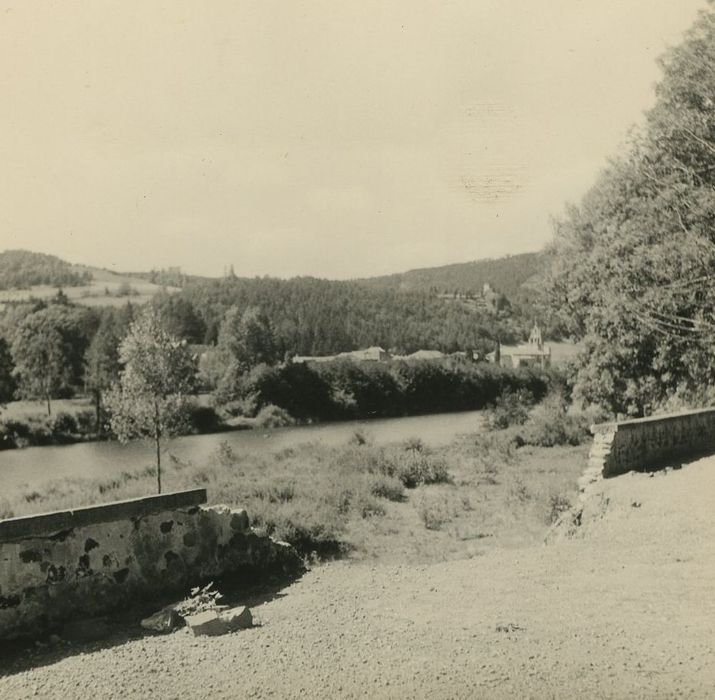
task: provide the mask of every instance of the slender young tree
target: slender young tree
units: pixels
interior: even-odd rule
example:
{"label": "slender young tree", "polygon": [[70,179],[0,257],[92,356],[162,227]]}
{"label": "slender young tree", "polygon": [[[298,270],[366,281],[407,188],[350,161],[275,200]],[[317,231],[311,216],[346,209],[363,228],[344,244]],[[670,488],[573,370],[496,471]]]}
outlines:
{"label": "slender young tree", "polygon": [[161,494],[161,448],[163,439],[182,432],[187,427],[187,411],[189,398],[195,387],[196,365],[185,344],[166,331],[155,309],[149,306],[142,315],[130,325],[128,334],[119,347],[119,360],[123,367],[119,381],[106,396],[105,404],[111,415],[110,422],[112,429],[122,443],[134,438],[148,438],[153,440],[156,449],[157,489]]}

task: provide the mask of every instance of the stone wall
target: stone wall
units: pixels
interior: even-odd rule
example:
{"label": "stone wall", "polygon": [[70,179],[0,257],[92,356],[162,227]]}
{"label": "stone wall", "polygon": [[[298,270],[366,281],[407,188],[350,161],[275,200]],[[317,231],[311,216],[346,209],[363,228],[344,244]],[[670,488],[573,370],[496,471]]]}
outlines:
{"label": "stone wall", "polygon": [[301,561],[292,547],[251,531],[246,512],[222,506],[202,507],[206,500],[205,489],[197,489],[35,516],[0,521],[0,640],[39,634],[78,616],[91,617],[153,597],[158,598],[172,592],[184,593],[187,587],[214,577],[244,570],[288,573],[301,569]]}
{"label": "stone wall", "polygon": [[633,470],[642,471],[674,463],[699,455],[715,452],[715,407],[666,415],[618,422],[606,423],[590,426],[594,439],[589,458],[590,467],[600,469],[604,477],[615,476]]}

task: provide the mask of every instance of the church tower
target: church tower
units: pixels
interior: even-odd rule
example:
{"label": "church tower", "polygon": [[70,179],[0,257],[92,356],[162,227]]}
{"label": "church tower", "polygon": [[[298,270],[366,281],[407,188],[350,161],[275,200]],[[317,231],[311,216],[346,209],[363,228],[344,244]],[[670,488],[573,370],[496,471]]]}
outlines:
{"label": "church tower", "polygon": [[543,349],[543,341],[540,329],[539,330],[538,324],[535,323],[531,331],[528,342],[530,346],[535,347],[540,351],[544,350]]}

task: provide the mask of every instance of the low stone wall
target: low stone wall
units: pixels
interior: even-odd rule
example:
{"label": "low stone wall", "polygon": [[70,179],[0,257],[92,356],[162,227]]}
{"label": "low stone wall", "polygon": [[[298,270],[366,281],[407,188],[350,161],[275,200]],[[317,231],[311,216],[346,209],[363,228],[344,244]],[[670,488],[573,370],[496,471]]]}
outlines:
{"label": "low stone wall", "polygon": [[589,466],[600,469],[604,477],[615,476],[633,470],[643,471],[699,455],[715,452],[715,407],[660,416],[617,422],[598,424],[590,427],[595,438],[589,455]]}
{"label": "low stone wall", "polygon": [[246,512],[222,506],[202,507],[206,500],[206,490],[198,489],[46,514],[0,521],[0,640],[39,634],[78,616],[89,617],[154,597],[158,598],[171,592],[183,592],[189,586],[214,577],[244,570],[290,573],[301,569],[301,560],[291,546],[260,535],[251,530]]}

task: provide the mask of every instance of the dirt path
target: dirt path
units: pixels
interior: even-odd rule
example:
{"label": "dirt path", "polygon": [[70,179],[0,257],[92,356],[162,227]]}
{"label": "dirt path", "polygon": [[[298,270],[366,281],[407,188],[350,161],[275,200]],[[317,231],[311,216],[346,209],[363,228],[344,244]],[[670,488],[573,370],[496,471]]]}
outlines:
{"label": "dirt path", "polygon": [[666,474],[625,476],[599,484],[576,539],[545,547],[494,551],[474,559],[423,566],[375,566],[341,563],[320,567],[284,591],[284,595],[254,610],[263,626],[223,637],[194,639],[186,629],[164,637],[147,637],[115,646],[101,645],[76,648],[70,656],[47,654],[25,671],[18,663],[0,676],[0,698],[231,698],[272,697],[467,698],[617,698],[715,697],[715,523],[715,457]]}

